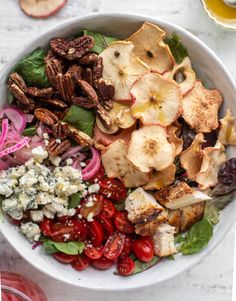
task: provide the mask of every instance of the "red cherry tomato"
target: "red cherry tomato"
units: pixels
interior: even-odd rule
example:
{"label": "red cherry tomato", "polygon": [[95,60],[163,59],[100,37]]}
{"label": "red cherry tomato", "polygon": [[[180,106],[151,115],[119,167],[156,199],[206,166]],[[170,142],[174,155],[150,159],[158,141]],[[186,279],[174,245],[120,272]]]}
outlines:
{"label": "red cherry tomato", "polygon": [[133,251],[136,257],[141,261],[145,262],[149,262],[153,259],[154,255],[154,250],[153,246],[150,241],[150,238],[142,237],[140,237],[133,242]]}
{"label": "red cherry tomato", "polygon": [[120,256],[124,247],[125,241],[125,235],[121,233],[117,232],[108,237],[108,239],[105,245],[103,250],[103,254],[107,259],[114,260]]}
{"label": "red cherry tomato", "polygon": [[71,265],[75,270],[82,271],[86,269],[89,265],[89,261],[88,258],[82,255],[77,255],[77,256],[76,260],[71,263]]}
{"label": "red cherry tomato", "polygon": [[112,202],[107,199],[104,198],[103,206],[103,210],[101,214],[102,215],[107,218],[110,218],[114,216],[116,212],[116,209]]}
{"label": "red cherry tomato", "polygon": [[106,197],[115,201],[119,201],[124,200],[127,194],[126,188],[125,187],[122,182],[121,183],[118,179],[114,179],[106,178],[99,181],[100,188],[99,191],[104,197]]}
{"label": "red cherry tomato", "polygon": [[121,257],[123,258],[128,256],[131,252],[132,248],[132,238],[128,236],[126,236],[124,246],[122,252],[120,256]]}
{"label": "red cherry tomato", "polygon": [[59,262],[67,264],[71,263],[76,260],[77,256],[78,255],[70,255],[62,253],[56,253],[52,254],[56,260],[57,259]]}
{"label": "red cherry tomato", "polygon": [[84,250],[85,255],[89,258],[95,260],[101,258],[103,254],[103,250],[102,247],[96,247],[92,246],[94,245],[88,244]]}
{"label": "red cherry tomato", "polygon": [[97,218],[101,224],[103,228],[104,232],[107,236],[107,237],[114,233],[114,229],[115,230],[113,225],[110,219],[107,218],[102,215],[99,215]]}
{"label": "red cherry tomato", "polygon": [[88,223],[89,230],[90,234],[90,239],[92,243],[95,247],[101,246],[103,239],[104,235],[102,225],[97,220],[93,220],[93,221]]}
{"label": "red cherry tomato", "polygon": [[114,222],[115,226],[118,231],[123,232],[129,234],[133,233],[134,231],[134,225],[129,221],[128,217],[128,213],[125,211],[117,211],[114,217]]}
{"label": "red cherry tomato", "polygon": [[76,239],[78,239],[80,241],[85,241],[87,237],[88,233],[88,228],[86,222],[83,220],[72,220],[66,223],[70,225],[72,224],[74,228],[74,231],[76,235]]}
{"label": "red cherry tomato", "polygon": [[119,274],[123,276],[127,276],[133,274],[135,268],[135,264],[133,260],[129,257],[126,257],[122,259],[118,262],[117,269]]}
{"label": "red cherry tomato", "polygon": [[16,226],[20,226],[21,225],[22,219],[21,220],[17,220],[17,219],[10,218],[10,222],[14,225]]}
{"label": "red cherry tomato", "polygon": [[91,264],[94,268],[101,270],[106,270],[112,267],[113,263],[114,262],[110,260],[103,256],[99,259],[91,261],[90,265]]}
{"label": "red cherry tomato", "polygon": [[87,197],[83,203],[81,203],[80,213],[86,220],[90,213],[91,215],[92,213],[93,217],[98,215],[99,214],[103,211],[103,204],[104,198],[102,195],[96,194],[92,194],[88,198]]}
{"label": "red cherry tomato", "polygon": [[50,219],[44,218],[44,219],[40,224],[40,228],[44,236],[50,237],[52,234],[52,229],[53,221]]}
{"label": "red cherry tomato", "polygon": [[65,216],[57,217],[58,220],[62,222],[65,222],[73,218],[73,216],[66,216],[68,215]]}
{"label": "red cherry tomato", "polygon": [[86,223],[84,221],[70,220],[64,223],[60,222],[54,224],[53,223],[51,236],[54,241],[61,242],[76,240],[84,241],[87,237],[88,232]]}
{"label": "red cherry tomato", "polygon": [[103,166],[101,165],[99,169],[95,175],[91,178],[90,177],[89,182],[95,183],[104,178],[105,176],[105,171]]}

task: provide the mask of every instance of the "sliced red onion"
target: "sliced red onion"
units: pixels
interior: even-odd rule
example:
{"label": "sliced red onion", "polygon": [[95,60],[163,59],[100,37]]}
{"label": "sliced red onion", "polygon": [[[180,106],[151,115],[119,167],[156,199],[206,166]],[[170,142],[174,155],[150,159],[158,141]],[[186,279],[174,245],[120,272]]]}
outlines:
{"label": "sliced red onion", "polygon": [[9,168],[10,167],[10,163],[6,161],[0,159],[0,170],[5,170]]}
{"label": "sliced red onion", "polygon": [[33,121],[34,117],[34,115],[32,114],[25,114],[26,120],[27,123],[31,123]]}
{"label": "sliced red onion", "polygon": [[82,177],[84,181],[86,181],[93,177],[97,172],[99,169],[101,165],[101,160],[99,152],[94,148],[92,146],[90,149],[92,153],[92,158],[88,165],[82,170]]}
{"label": "sliced red onion", "polygon": [[0,139],[0,149],[1,149],[7,137],[9,125],[8,123],[8,119],[3,119],[2,122],[2,129]]}
{"label": "sliced red onion", "polygon": [[37,241],[39,242],[35,242],[32,246],[33,251],[35,249],[39,246],[43,244],[42,243],[41,241]]}
{"label": "sliced red onion", "polygon": [[61,161],[62,161],[74,154],[80,151],[83,147],[81,146],[75,146],[77,147],[72,147],[66,152],[61,156]]}
{"label": "sliced red onion", "polygon": [[0,118],[3,118],[4,116],[4,115],[12,122],[14,126],[18,133],[19,132],[23,132],[26,126],[26,118],[24,113],[17,108],[13,107],[7,107],[1,111]]}
{"label": "sliced red onion", "polygon": [[25,137],[16,144],[15,145],[5,149],[1,151],[0,152],[0,158],[5,156],[11,153],[15,152],[20,149],[27,145],[30,141],[30,138],[29,137]]}
{"label": "sliced red onion", "polygon": [[51,134],[52,132],[52,130],[47,127],[41,122],[40,122],[38,126],[36,132],[37,130],[37,134],[39,137],[43,137],[43,133],[46,133]]}

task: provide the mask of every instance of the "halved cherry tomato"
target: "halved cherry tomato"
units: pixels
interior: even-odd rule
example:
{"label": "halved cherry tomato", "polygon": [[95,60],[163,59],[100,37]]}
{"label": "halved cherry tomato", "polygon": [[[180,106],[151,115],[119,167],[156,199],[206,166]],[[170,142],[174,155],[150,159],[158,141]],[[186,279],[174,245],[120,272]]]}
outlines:
{"label": "halved cherry tomato", "polygon": [[53,224],[52,227],[52,231],[51,236],[54,241],[61,242],[76,240],[84,241],[87,237],[88,232],[86,223],[84,221],[70,220],[64,223],[60,222],[58,222]]}
{"label": "halved cherry tomato", "polygon": [[85,201],[81,204],[80,213],[86,220],[90,213],[93,217],[98,215],[99,214],[103,211],[103,203],[104,199],[102,195],[97,194],[93,194],[86,198]]}
{"label": "halved cherry tomato", "polygon": [[127,276],[133,274],[135,268],[135,264],[133,260],[129,257],[126,257],[122,259],[118,262],[117,269],[119,274],[123,276]]}
{"label": "halved cherry tomato", "polygon": [[52,227],[53,223],[52,219],[44,218],[44,219],[40,224],[40,228],[44,236],[50,237],[52,233]]}
{"label": "halved cherry tomato", "polygon": [[97,220],[93,220],[93,221],[88,223],[89,230],[90,234],[90,239],[92,243],[95,247],[101,246],[103,239],[104,235],[102,225]]}
{"label": "halved cherry tomato", "polygon": [[94,247],[93,245],[89,244],[88,244],[84,250],[85,255],[89,258],[95,260],[101,258],[103,254],[103,248],[101,247]]}
{"label": "halved cherry tomato", "polygon": [[91,261],[90,264],[95,268],[101,270],[106,270],[112,267],[113,263],[113,261],[108,259],[104,256],[96,260]]}
{"label": "halved cherry tomato", "polygon": [[116,211],[116,209],[112,202],[105,198],[104,197],[103,206],[103,210],[101,214],[102,215],[107,218],[110,218],[114,216]]}
{"label": "halved cherry tomato", "polygon": [[99,191],[104,197],[106,197],[115,201],[119,201],[124,200],[127,194],[126,188],[125,188],[124,184],[117,179],[114,179],[106,178],[99,181],[100,188]]}
{"label": "halved cherry tomato", "polygon": [[89,265],[89,261],[88,258],[82,255],[77,255],[77,256],[76,260],[71,263],[71,265],[75,270],[82,271],[86,269]]}
{"label": "halved cherry tomato", "polygon": [[135,256],[141,261],[145,262],[149,262],[153,259],[154,255],[154,249],[149,237],[140,237],[133,242],[133,246],[132,246]]}
{"label": "halved cherry tomato", "polygon": [[128,213],[125,211],[117,211],[114,217],[114,223],[116,227],[117,230],[124,233],[130,234],[134,232],[134,225],[129,221],[128,217]]}
{"label": "halved cherry tomato", "polygon": [[11,218],[10,217],[10,221],[13,225],[18,226],[20,226],[22,222],[22,219],[20,220],[15,219]]}
{"label": "halved cherry tomato", "polygon": [[119,257],[121,254],[124,247],[125,241],[125,235],[121,233],[117,232],[111,235],[110,235],[104,247],[103,251],[103,255],[108,259],[113,260]]}
{"label": "halved cherry tomato", "polygon": [[95,183],[97,182],[105,177],[105,171],[103,166],[101,165],[103,164],[101,164],[99,169],[95,175],[91,178],[90,177],[89,182]]}
{"label": "halved cherry tomato", "polygon": [[101,224],[103,228],[104,231],[105,232],[103,233],[107,235],[107,239],[111,234],[113,234],[115,230],[113,225],[110,219],[107,218],[100,214],[97,218]]}
{"label": "halved cherry tomato", "polygon": [[52,254],[56,260],[57,259],[59,262],[67,264],[71,263],[76,260],[77,256],[78,255],[72,255],[61,253],[56,253]]}
{"label": "halved cherry tomato", "polygon": [[132,247],[132,238],[130,236],[126,236],[124,246],[121,254],[120,257],[124,257],[123,258],[127,256],[131,253]]}
{"label": "halved cherry tomato", "polygon": [[73,225],[75,233],[76,233],[76,238],[80,241],[85,241],[87,237],[88,233],[88,229],[87,224],[85,221],[86,220],[72,220],[68,222],[65,224]]}
{"label": "halved cherry tomato", "polygon": [[67,215],[63,216],[57,217],[58,220],[62,222],[65,222],[73,218],[75,216],[70,216]]}

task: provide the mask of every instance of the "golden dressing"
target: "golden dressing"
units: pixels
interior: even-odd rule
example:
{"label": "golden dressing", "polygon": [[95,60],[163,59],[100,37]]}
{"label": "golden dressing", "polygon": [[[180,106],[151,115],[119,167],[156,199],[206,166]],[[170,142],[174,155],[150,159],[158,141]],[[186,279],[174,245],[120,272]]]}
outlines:
{"label": "golden dressing", "polygon": [[222,1],[224,0],[204,0],[207,10],[213,14],[220,19],[226,19],[232,21],[236,20],[236,8],[231,7],[227,5]]}

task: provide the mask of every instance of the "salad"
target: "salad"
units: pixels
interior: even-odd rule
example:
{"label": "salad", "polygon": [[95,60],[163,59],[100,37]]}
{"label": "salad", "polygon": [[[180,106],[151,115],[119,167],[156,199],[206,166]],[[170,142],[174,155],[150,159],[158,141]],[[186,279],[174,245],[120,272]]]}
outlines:
{"label": "salad", "polygon": [[236,146],[236,134],[233,115],[229,109],[221,119],[218,114],[224,98],[218,89],[208,89],[194,71],[187,50],[175,33],[169,36],[157,26],[146,21],[138,31],[123,41],[84,29],[75,37],[69,39],[55,38],[51,40],[48,49],[37,49],[19,61],[9,75],[7,83],[8,91],[8,103],[1,109],[0,162],[0,197],[2,211],[29,241],[34,249],[38,247],[58,261],[80,271],[90,266],[103,271],[117,265],[116,274],[126,276],[141,272],[155,265],[161,260],[178,260],[179,256],[194,254],[206,247],[213,235],[213,226],[219,222],[219,212],[232,200],[236,184],[236,158],[226,158],[226,145]]}

